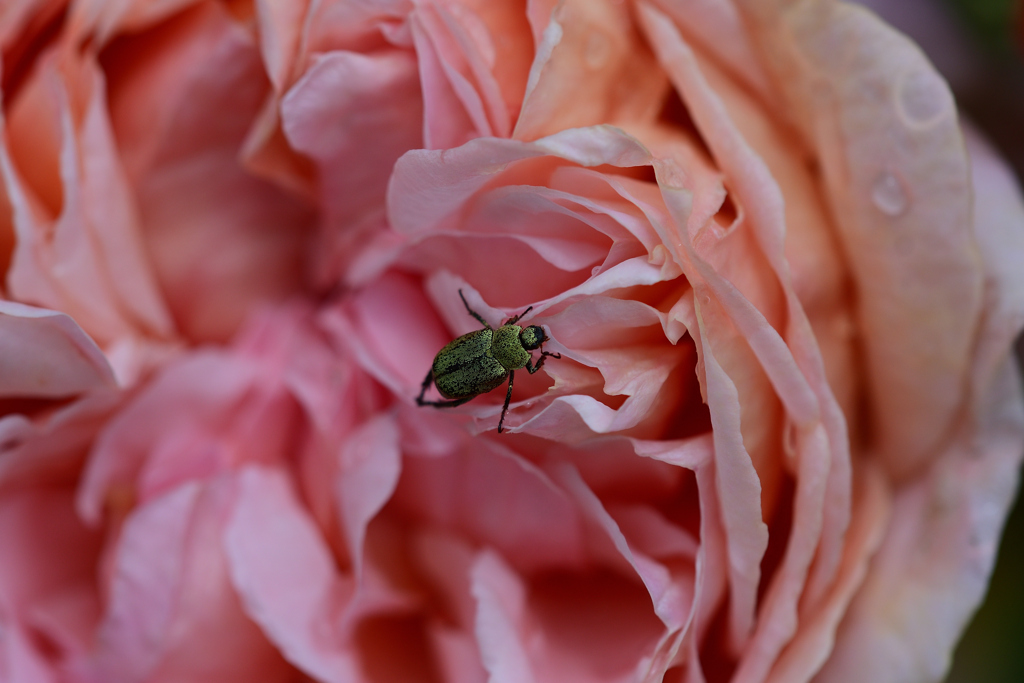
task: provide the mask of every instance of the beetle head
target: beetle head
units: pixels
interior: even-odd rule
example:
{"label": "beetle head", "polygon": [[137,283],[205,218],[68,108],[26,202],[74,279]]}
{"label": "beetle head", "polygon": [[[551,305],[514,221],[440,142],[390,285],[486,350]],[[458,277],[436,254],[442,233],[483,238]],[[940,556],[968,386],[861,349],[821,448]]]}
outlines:
{"label": "beetle head", "polygon": [[534,350],[540,347],[547,339],[543,329],[539,326],[533,325],[522,329],[519,335],[520,342],[523,348],[528,351]]}

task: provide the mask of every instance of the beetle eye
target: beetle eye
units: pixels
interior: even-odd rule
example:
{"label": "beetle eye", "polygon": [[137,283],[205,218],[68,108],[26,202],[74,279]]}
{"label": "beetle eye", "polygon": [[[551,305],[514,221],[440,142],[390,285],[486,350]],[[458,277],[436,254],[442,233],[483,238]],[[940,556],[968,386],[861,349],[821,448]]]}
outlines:
{"label": "beetle eye", "polygon": [[525,350],[535,350],[547,339],[542,327],[533,325],[525,328],[520,333],[520,343]]}

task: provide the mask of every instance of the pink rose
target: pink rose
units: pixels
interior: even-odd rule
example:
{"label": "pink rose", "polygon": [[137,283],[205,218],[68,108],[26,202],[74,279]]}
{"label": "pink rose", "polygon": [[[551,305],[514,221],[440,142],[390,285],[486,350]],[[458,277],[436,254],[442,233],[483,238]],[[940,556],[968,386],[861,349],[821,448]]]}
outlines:
{"label": "pink rose", "polygon": [[[0,249],[7,272],[0,309],[0,358],[0,680],[62,682],[262,681],[514,683],[940,681],[963,625],[983,595],[1024,447],[1024,404],[1010,347],[1024,320],[1024,207],[1015,181],[984,141],[960,129],[950,91],[915,47],[864,10],[826,0],[561,0],[327,0],[316,2],[17,0],[0,8]],[[522,322],[543,327],[551,357],[537,374],[516,369],[511,405],[498,435],[505,385],[451,410],[415,405],[435,353],[454,337],[480,329],[458,296],[494,327],[532,307]]]}

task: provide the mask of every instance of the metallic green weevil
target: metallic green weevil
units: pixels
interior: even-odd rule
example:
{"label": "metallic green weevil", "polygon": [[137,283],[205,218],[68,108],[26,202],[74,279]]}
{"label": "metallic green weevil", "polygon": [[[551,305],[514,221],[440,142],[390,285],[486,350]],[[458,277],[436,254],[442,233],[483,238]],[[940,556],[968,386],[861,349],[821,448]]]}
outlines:
{"label": "metallic green weevil", "polygon": [[[514,324],[532,310],[532,306],[494,330],[478,313],[472,310],[459,289],[459,294],[469,314],[482,324],[485,328],[464,335],[447,344],[438,352],[424,381],[416,401],[419,406],[433,406],[439,408],[455,407],[495,388],[508,379],[508,388],[498,427],[500,434],[511,399],[515,370],[525,367],[531,375],[539,370],[547,357],[561,358],[560,354],[541,351],[541,357],[534,366],[530,352],[537,349],[548,339],[540,326],[533,325],[525,327]],[[445,401],[424,401],[424,396],[432,381]]]}

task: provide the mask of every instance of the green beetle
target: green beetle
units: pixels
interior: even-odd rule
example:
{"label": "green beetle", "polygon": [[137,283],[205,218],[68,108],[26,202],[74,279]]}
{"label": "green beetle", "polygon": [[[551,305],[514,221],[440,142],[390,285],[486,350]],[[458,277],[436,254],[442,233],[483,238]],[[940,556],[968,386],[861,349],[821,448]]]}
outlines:
{"label": "green beetle", "polygon": [[[542,351],[539,361],[534,366],[530,352],[539,348],[548,339],[540,326],[533,325],[524,327],[515,324],[531,310],[532,306],[494,330],[478,313],[472,310],[459,289],[459,294],[469,314],[482,324],[485,328],[464,335],[447,344],[437,354],[416,398],[417,405],[441,408],[455,407],[495,388],[508,379],[508,388],[497,431],[501,433],[511,397],[515,370],[525,367],[531,375],[540,369],[547,357],[561,358],[560,354]],[[432,382],[447,401],[427,401],[423,397]]]}

